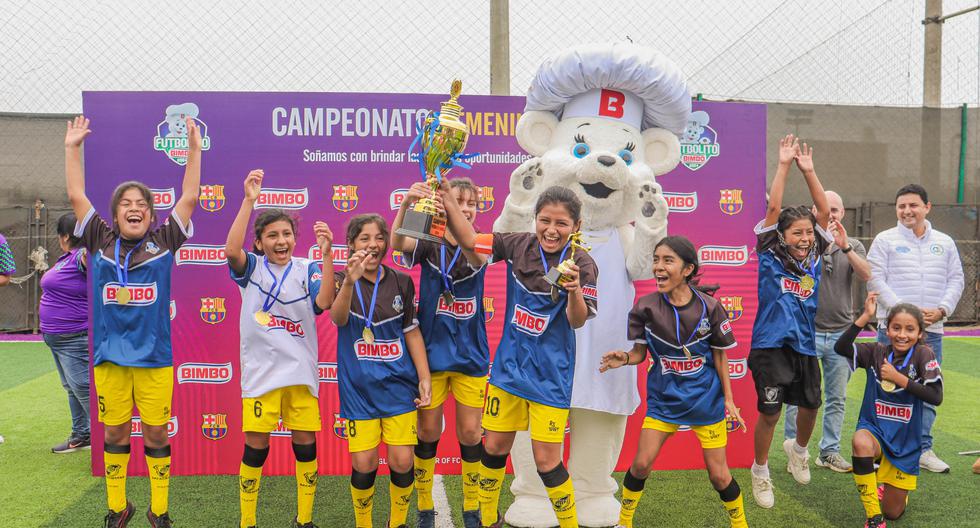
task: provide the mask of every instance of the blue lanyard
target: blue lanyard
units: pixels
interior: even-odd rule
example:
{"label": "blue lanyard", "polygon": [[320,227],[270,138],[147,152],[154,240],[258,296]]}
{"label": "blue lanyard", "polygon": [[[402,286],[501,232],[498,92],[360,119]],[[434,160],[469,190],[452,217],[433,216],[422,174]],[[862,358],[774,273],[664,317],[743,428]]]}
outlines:
{"label": "blue lanyard", "polygon": [[680,323],[679,312],[675,306],[670,301],[666,294],[662,294],[665,301],[672,309],[675,315],[676,338],[679,346],[683,347],[693,342],[693,338],[697,334],[700,323],[706,316],[706,304],[703,298],[692,289],[692,294],[700,300],[702,305],[702,312],[697,325],[696,324],[693,332],[685,342],[681,342],[680,335]]}
{"label": "blue lanyard", "polygon": [[809,276],[815,279],[816,277],[816,272],[818,261],[819,257],[809,258],[812,262],[812,264],[809,269],[804,271],[808,271]]}
{"label": "blue lanyard", "polygon": [[124,259],[123,265],[120,265],[119,258],[121,247],[121,238],[117,238],[115,245],[115,251],[114,260],[118,282],[125,288],[128,284],[128,275],[130,258],[133,252],[141,246],[145,238],[140,240],[132,249],[128,251]]}
{"label": "blue lanyard", "polygon": [[[897,370],[901,371],[906,368],[915,350],[915,346],[912,346],[908,352],[903,363]],[[894,355],[894,349],[892,349],[887,360],[890,363],[892,363]]]}
{"label": "blue lanyard", "polygon": [[271,268],[267,257],[263,257],[265,268],[273,278],[273,282],[265,299],[262,306],[262,311],[268,312],[277,301],[286,277],[289,273],[293,264],[292,258],[282,275],[281,279],[276,277]]}
{"label": "blue lanyard", "polygon": [[[440,270],[444,286],[444,291],[452,291],[452,285],[449,279],[450,278],[447,272],[447,268],[445,262],[445,246],[440,244]],[[449,263],[448,270],[451,271],[455,264],[461,252],[461,247],[457,247],[453,257]]]}
{"label": "blue lanyard", "polygon": [[[546,275],[549,271],[549,267],[546,261],[545,254],[542,247],[539,242],[539,248],[540,256],[544,271]],[[566,244],[561,253],[559,259],[559,263],[563,261],[570,244],[566,243]]]}
{"label": "blue lanyard", "polygon": [[359,285],[359,279],[355,284],[355,290],[360,303],[362,312],[365,316],[365,324],[367,328],[371,328],[373,324],[373,314],[376,304],[375,304],[381,278],[382,267],[379,265],[370,303],[370,311],[367,311],[364,304],[364,300]]}

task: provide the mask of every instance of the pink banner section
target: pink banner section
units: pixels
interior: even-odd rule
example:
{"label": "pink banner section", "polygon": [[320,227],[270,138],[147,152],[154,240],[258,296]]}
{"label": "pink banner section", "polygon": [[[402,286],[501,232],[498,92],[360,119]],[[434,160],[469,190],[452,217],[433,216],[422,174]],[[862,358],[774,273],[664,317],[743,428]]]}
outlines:
{"label": "pink banner section", "polygon": [[[101,214],[107,216],[111,191],[120,182],[136,178],[153,188],[160,222],[168,215],[179,193],[186,151],[169,126],[177,117],[174,109],[193,109],[204,136],[201,208],[194,216],[195,234],[177,253],[170,310],[174,352],[174,395],[170,427],[174,475],[237,474],[242,448],[238,321],[241,297],[225,263],[222,245],[243,196],[242,182],[250,169],[265,169],[265,188],[257,206],[290,209],[299,219],[297,255],[320,259],[312,231],[313,221],[325,220],[338,237],[331,251],[335,265],[343,266],[348,252],[341,237],[350,216],[375,211],[391,221],[407,188],[422,177],[407,150],[416,132],[416,122],[446,99],[445,95],[310,93],[85,92],[82,100],[93,131],[85,146],[87,192]],[[745,363],[756,306],[756,261],[752,228],[764,213],[766,112],[764,105],[695,102],[696,113],[682,139],[682,164],[660,179],[670,203],[669,233],[686,235],[698,246],[706,283],[720,283],[719,297],[731,316],[739,347],[730,353],[736,400],[750,426],[756,418],[754,393]],[[529,157],[517,144],[513,133],[524,106],[523,98],[463,95],[460,100],[471,134],[467,152],[479,152],[470,171],[458,170],[453,174],[470,176],[480,188],[478,228],[489,231],[506,198],[511,171]],[[318,320],[320,405],[323,428],[318,437],[319,463],[322,474],[349,474],[350,465],[337,391],[336,330],[326,315]],[[504,267],[492,266],[486,276],[485,306],[491,352],[500,340],[505,302]],[[704,467],[699,445],[691,432],[682,432],[666,445],[657,467],[674,469]],[[279,426],[264,474],[292,474],[294,470],[288,429]],[[437,471],[458,474],[460,458],[454,433],[452,405],[446,405],[446,431],[439,448]],[[730,435],[729,463],[744,467],[751,463],[751,435]],[[632,459],[644,409],[642,405],[631,421],[618,468],[625,469]],[[102,428],[93,427],[93,475],[102,474]],[[417,269],[406,269],[403,255],[393,251],[385,262],[418,278]],[[134,453],[141,452],[140,423],[133,410]],[[144,457],[132,457],[130,474],[146,475]],[[642,295],[656,287],[650,282],[637,288]]]}

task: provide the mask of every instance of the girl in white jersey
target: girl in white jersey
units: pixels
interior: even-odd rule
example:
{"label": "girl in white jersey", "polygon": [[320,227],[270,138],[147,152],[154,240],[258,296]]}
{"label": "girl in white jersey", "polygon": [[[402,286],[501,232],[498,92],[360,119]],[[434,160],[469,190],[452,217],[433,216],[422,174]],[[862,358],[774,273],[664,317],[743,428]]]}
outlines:
{"label": "girl in white jersey", "polygon": [[240,316],[241,375],[243,406],[242,424],[246,439],[240,471],[240,527],[255,527],[256,509],[262,467],[269,453],[269,436],[281,420],[292,433],[292,445],[296,460],[297,497],[298,507],[294,527],[316,528],[312,521],[312,510],[318,474],[315,433],[321,429],[318,399],[317,346],[316,317],[331,305],[334,295],[334,288],[320,288],[322,273],[333,274],[330,252],[332,234],[327,224],[318,221],[313,225],[317,243],[323,255],[322,272],[317,262],[293,256],[296,240],[296,221],[285,212],[277,209],[266,210],[256,218],[254,252],[246,252],[243,247],[247,225],[261,190],[263,170],[252,170],[245,180],[245,198],[229,232],[225,248],[232,279],[241,287],[242,305]]}

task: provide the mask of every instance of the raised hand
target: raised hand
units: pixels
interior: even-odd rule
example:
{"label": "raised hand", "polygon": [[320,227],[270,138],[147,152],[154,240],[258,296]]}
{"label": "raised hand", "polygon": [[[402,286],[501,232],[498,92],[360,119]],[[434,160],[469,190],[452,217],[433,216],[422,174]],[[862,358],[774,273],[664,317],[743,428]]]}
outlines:
{"label": "raised hand", "polygon": [[876,292],[869,291],[864,304],[864,314],[870,318],[875,316],[877,308],[877,301],[878,293]]}
{"label": "raised hand", "polygon": [[202,137],[199,128],[193,118],[187,117],[185,122],[186,124],[188,143],[188,149],[200,152],[202,148]]}
{"label": "raised hand", "polygon": [[91,132],[89,128],[90,119],[81,116],[77,116],[72,120],[67,122],[67,127],[65,139],[65,147],[80,147],[86,138]]}
{"label": "raised hand", "polygon": [[843,249],[848,246],[848,236],[846,230],[841,223],[833,219],[828,226],[830,232],[834,238],[834,242],[839,248]]}
{"label": "raised hand", "polygon": [[812,160],[813,148],[804,143],[800,147],[798,152],[795,158],[797,166],[801,171],[805,173],[814,171],[813,158]]}
{"label": "raised hand", "polygon": [[413,204],[419,200],[424,198],[431,197],[433,195],[431,187],[426,182],[414,182],[409,189],[402,205],[407,206]]}
{"label": "raised hand", "polygon": [[365,250],[359,250],[350,255],[348,258],[346,267],[348,279],[355,282],[365,275],[366,268],[366,261],[369,253]]}
{"label": "raised hand", "polygon": [[600,372],[605,372],[609,370],[621,367],[627,364],[629,360],[629,356],[628,352],[617,350],[606,353],[602,356],[599,369]]}
{"label": "raised hand", "polygon": [[788,134],[779,141],[779,164],[790,164],[799,152],[799,146],[798,139],[792,134]]}
{"label": "raised hand", "polygon": [[565,290],[570,293],[580,290],[579,276],[580,277],[579,273],[580,269],[577,265],[571,264],[567,272],[564,273],[567,279],[562,285]]}
{"label": "raised hand", "polygon": [[253,202],[257,200],[261,191],[261,186],[264,175],[264,171],[261,169],[256,169],[249,172],[244,182],[245,199]]}
{"label": "raised hand", "polygon": [[317,244],[321,251],[322,255],[329,255],[333,239],[333,235],[328,225],[325,222],[319,221],[314,222],[314,232]]}

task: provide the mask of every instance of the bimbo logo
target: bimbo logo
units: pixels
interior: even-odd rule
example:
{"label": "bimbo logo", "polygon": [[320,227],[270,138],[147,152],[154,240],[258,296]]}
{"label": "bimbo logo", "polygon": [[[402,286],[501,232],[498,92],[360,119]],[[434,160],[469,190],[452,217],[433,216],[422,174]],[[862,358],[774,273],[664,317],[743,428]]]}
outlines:
{"label": "bimbo logo", "polygon": [[301,323],[281,316],[271,315],[271,319],[266,327],[266,331],[285,331],[294,337],[305,338],[305,333]]}
{"label": "bimbo logo", "polygon": [[209,297],[207,298],[201,298],[200,316],[203,321],[209,324],[216,324],[220,323],[224,320],[226,315],[225,302],[225,298],[215,297],[213,298]]}
{"label": "bimbo logo", "polygon": [[695,211],[698,205],[698,197],[697,192],[685,193],[678,193],[664,192],[663,195],[669,207],[669,212],[674,213],[687,213]]}
{"label": "bimbo logo", "polygon": [[742,211],[744,203],[741,189],[721,189],[720,192],[719,206],[722,212],[727,215],[736,215]]}
{"label": "bimbo logo", "polygon": [[475,297],[467,298],[459,298],[454,300],[451,304],[447,304],[442,296],[440,296],[438,302],[436,315],[444,315],[459,320],[465,320],[474,316],[477,310]]}
{"label": "bimbo logo", "polygon": [[392,211],[399,209],[407,194],[408,189],[404,188],[399,188],[394,190],[390,193],[389,200],[389,206]]}
{"label": "bimbo logo", "polygon": [[224,245],[190,244],[185,244],[177,250],[176,265],[203,265],[218,266],[226,264]]}
{"label": "bimbo logo", "polygon": [[164,120],[157,125],[157,134],[154,138],[154,150],[163,152],[175,163],[182,166],[186,165],[189,146],[187,136],[186,118],[191,117],[200,129],[202,144],[202,152],[210,149],[210,138],[207,131],[207,124],[198,118],[199,110],[196,104],[189,102],[177,105],[171,105],[166,108]]}
{"label": "bimbo logo", "polygon": [[176,301],[172,300],[170,302],[169,312],[170,320],[174,320],[177,314],[177,308]]}
{"label": "bimbo logo", "polygon": [[493,319],[494,315],[494,297],[484,297],[483,301],[485,316],[485,322],[489,322]]}
{"label": "bimbo logo", "polygon": [[228,430],[226,414],[218,414],[206,413],[202,415],[203,419],[202,426],[202,433],[206,439],[215,441],[219,440],[227,434]]}
{"label": "bimbo logo", "polygon": [[[131,437],[143,437],[142,428],[143,428],[140,416],[134,416],[131,420]],[[167,435],[171,438],[177,434],[179,430],[179,424],[176,416],[172,416],[167,423]]]}
{"label": "bimbo logo", "polygon": [[399,360],[403,355],[403,351],[400,339],[383,341],[379,340],[371,344],[366,343],[363,339],[358,339],[354,344],[355,353],[358,360],[389,362]]}
{"label": "bimbo logo", "polygon": [[148,306],[154,304],[157,298],[157,285],[155,282],[146,284],[130,283],[127,286],[130,296],[130,300],[125,303],[120,303],[117,296],[122,284],[117,282],[109,282],[104,285],[102,292],[103,305],[108,305],[112,304],[130,306]]}
{"label": "bimbo logo", "polygon": [[597,287],[589,285],[585,285],[581,287],[582,295],[586,298],[594,300],[598,300],[598,292]]}
{"label": "bimbo logo", "polygon": [[204,185],[200,186],[199,203],[202,209],[209,212],[215,212],[221,210],[224,206],[226,200],[224,194],[224,185]]}
{"label": "bimbo logo", "polygon": [[493,193],[494,188],[491,186],[478,186],[477,209],[477,213],[484,213],[492,210],[495,200]]}
{"label": "bimbo logo", "polygon": [[710,118],[707,112],[701,111],[694,111],[690,116],[680,141],[681,153],[681,163],[691,170],[697,170],[706,164],[711,158],[720,155],[720,150],[716,131],[708,125]]}
{"label": "bimbo logo", "polygon": [[746,245],[738,246],[706,245],[699,248],[699,260],[701,265],[741,266],[748,262],[748,249]]}
{"label": "bimbo logo", "polygon": [[705,362],[704,357],[700,356],[693,357],[692,359],[661,356],[660,359],[661,369],[664,374],[673,374],[683,376],[690,376],[698,373],[704,368]]}
{"label": "bimbo logo", "polygon": [[881,419],[903,423],[909,423],[912,417],[912,404],[898,404],[876,399],[875,402],[875,412],[879,419]]}
{"label": "bimbo logo", "polygon": [[317,367],[318,369],[318,377],[320,383],[337,383],[338,369],[337,363],[333,362],[319,362]]}
{"label": "bimbo logo", "polygon": [[521,305],[517,304],[511,322],[517,330],[533,336],[537,336],[542,335],[549,323],[549,317],[531,311]]}
{"label": "bimbo logo", "polygon": [[358,201],[358,186],[354,185],[333,185],[332,205],[339,211],[344,212],[349,212],[356,208]]}
{"label": "bimbo logo", "polygon": [[805,300],[812,296],[816,290],[814,288],[804,289],[799,281],[789,277],[782,277],[781,282],[781,289],[783,293],[790,293],[801,299]]}
{"label": "bimbo logo", "polygon": [[274,430],[270,432],[270,435],[274,437],[291,437],[291,431],[282,423],[282,418],[280,417]]}
{"label": "bimbo logo", "polygon": [[226,363],[199,363],[189,362],[180,364],[177,369],[177,374],[178,384],[224,384],[231,381],[233,373],[232,365],[230,362]]}
{"label": "bimbo logo", "polygon": [[154,209],[159,211],[171,209],[175,204],[176,199],[175,194],[175,189],[171,187],[167,189],[151,189]]}
{"label": "bimbo logo", "polygon": [[[349,250],[347,246],[342,244],[333,244],[331,247],[332,262],[334,265],[345,266],[348,258]],[[309,249],[308,258],[315,261],[322,261],[322,253],[319,247],[314,245]]]}
{"label": "bimbo logo", "polygon": [[743,315],[743,308],[742,306],[743,296],[721,296],[719,299],[720,303],[727,313],[728,319],[733,322],[738,320]]}
{"label": "bimbo logo", "polygon": [[621,92],[609,89],[601,89],[599,102],[598,115],[618,119],[623,117],[624,113],[624,106],[626,102],[626,96]]}
{"label": "bimbo logo", "polygon": [[729,375],[730,379],[734,380],[744,378],[748,372],[747,361],[744,357],[740,359],[729,359],[728,365]]}
{"label": "bimbo logo", "polygon": [[308,204],[308,188],[297,189],[269,188],[267,189],[262,189],[256,202],[255,209],[261,209],[276,208],[283,209],[296,210],[305,208]]}

